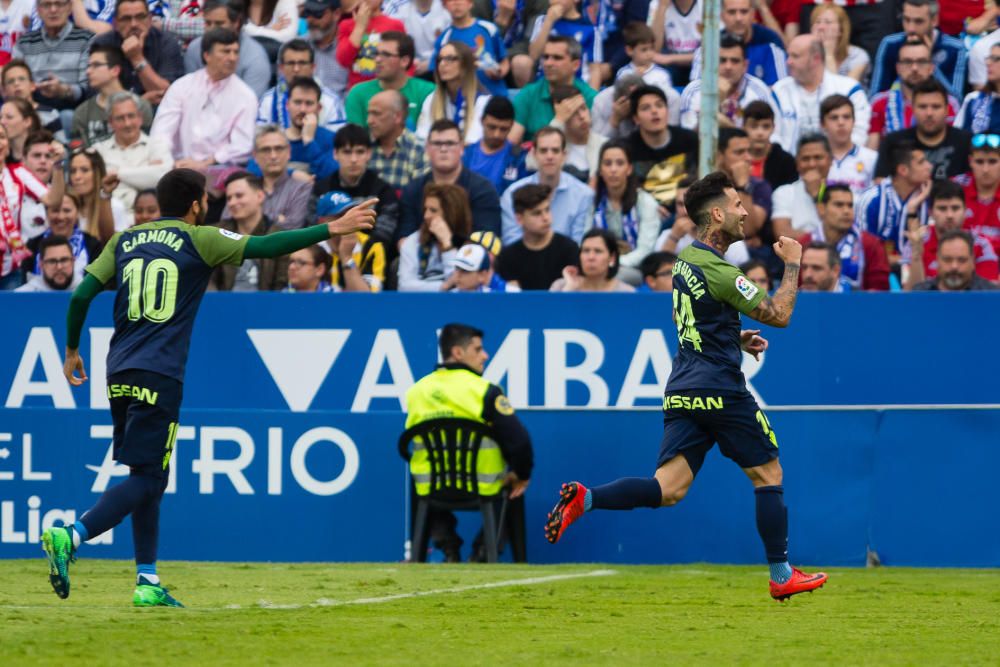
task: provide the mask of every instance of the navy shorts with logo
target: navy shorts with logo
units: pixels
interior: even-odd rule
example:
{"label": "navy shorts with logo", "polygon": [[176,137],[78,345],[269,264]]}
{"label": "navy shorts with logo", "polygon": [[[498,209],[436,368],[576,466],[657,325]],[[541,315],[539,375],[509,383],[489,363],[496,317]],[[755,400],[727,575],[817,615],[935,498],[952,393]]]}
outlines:
{"label": "navy shorts with logo", "polygon": [[177,380],[158,373],[142,370],[126,370],[109,376],[107,390],[114,428],[113,443],[114,459],[120,463],[142,470],[156,476],[165,477],[176,440],[183,385]]}
{"label": "navy shorts with logo", "polygon": [[685,456],[693,473],[697,474],[709,450],[717,442],[723,455],[737,463],[742,469],[763,465],[778,456],[777,438],[767,419],[749,392],[731,393],[708,390],[669,392],[664,398],[664,433],[657,464],[658,468],[681,453]]}

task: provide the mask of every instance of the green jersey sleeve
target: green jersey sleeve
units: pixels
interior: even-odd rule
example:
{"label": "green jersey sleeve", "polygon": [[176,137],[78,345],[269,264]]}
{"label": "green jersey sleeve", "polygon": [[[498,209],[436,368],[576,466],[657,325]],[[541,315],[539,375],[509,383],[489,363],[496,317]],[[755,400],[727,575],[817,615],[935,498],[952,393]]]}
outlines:
{"label": "green jersey sleeve", "polygon": [[706,277],[709,291],[714,298],[727,304],[744,314],[752,312],[767,295],[765,291],[760,289],[754,282],[749,279],[736,267],[720,259],[713,259],[713,261],[702,263],[701,267]]}
{"label": "green jersey sleeve", "polygon": [[110,239],[97,259],[87,266],[85,270],[99,281],[102,285],[106,284],[115,277],[116,269],[116,264],[115,257],[117,248],[121,235],[120,233],[115,233]]}
{"label": "green jersey sleeve", "polygon": [[222,264],[239,265],[243,262],[245,250],[249,237],[222,228],[211,226],[198,226],[193,229],[191,236],[196,249],[204,261],[210,266],[217,266]]}

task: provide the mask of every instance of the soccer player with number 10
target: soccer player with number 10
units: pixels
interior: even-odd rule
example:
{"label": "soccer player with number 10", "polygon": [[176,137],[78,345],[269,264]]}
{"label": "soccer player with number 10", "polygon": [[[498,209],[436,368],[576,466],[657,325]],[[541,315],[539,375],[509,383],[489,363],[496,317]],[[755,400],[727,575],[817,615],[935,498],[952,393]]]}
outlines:
{"label": "soccer player with number 10", "polygon": [[43,533],[42,544],[48,558],[51,584],[60,599],[70,596],[69,567],[81,542],[96,537],[117,525],[131,514],[138,576],[132,603],[137,606],[183,606],[161,586],[156,570],[160,502],[168,481],[170,457],[176,440],[184,374],[195,316],[215,266],[222,264],[241,265],[246,259],[279,257],[335,236],[373,228],[376,199],[365,201],[325,223],[302,229],[249,237],[204,224],[208,206],[204,176],[190,169],[173,169],[159,181],[156,192],[162,219],[132,227],[112,236],[101,255],[86,269],[87,275],[71,297],[64,373],[71,384],[79,387],[87,378],[78,349],[81,332],[90,303],[113,278],[118,286],[114,304],[114,329],[107,360],[107,388],[113,423],[113,459],[130,467],[129,478],[104,492],[95,505],[70,526],[51,527]]}

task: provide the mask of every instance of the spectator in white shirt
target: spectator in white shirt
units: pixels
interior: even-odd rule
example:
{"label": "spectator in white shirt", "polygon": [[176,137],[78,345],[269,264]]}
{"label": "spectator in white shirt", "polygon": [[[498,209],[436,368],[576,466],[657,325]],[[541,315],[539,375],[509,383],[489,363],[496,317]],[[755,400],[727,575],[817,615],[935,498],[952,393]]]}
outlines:
{"label": "spectator in white shirt", "polygon": [[163,139],[168,143],[177,168],[190,168],[207,175],[210,192],[217,197],[223,189],[222,183],[234,165],[246,164],[253,146],[257,96],[235,73],[240,54],[240,41],[236,33],[226,29],[214,29],[203,35],[201,46],[205,67],[179,79],[168,89],[156,115],[150,136]]}
{"label": "spectator in white shirt", "polygon": [[817,35],[807,34],[796,37],[789,45],[787,65],[790,75],[776,82],[773,89],[782,110],[783,118],[779,128],[781,134],[778,142],[789,152],[796,147],[801,136],[819,131],[821,127],[819,109],[823,100],[836,93],[848,97],[854,107],[855,125],[852,136],[855,144],[864,145],[867,139],[871,115],[871,104],[857,80],[828,71],[825,66],[825,50]]}
{"label": "spectator in white shirt", "polygon": [[864,146],[860,146],[853,141],[854,109],[849,99],[841,95],[832,95],[822,102],[820,111],[822,129],[830,142],[832,154],[832,165],[828,174],[828,182],[833,183],[842,183],[848,185],[856,197],[873,183],[872,182],[878,157],[878,152]]}
{"label": "spectator in white shirt", "polygon": [[427,73],[430,60],[433,53],[436,39],[452,22],[451,16],[445,8],[440,0],[407,0],[391,10],[385,7],[386,15],[403,21],[407,34],[412,37],[415,49],[414,72],[417,76]]}
{"label": "spectator in white shirt", "polygon": [[110,98],[107,105],[108,118],[112,136],[105,140],[97,143],[95,147],[102,157],[109,171],[117,174],[120,183],[112,195],[129,210],[133,210],[136,196],[141,191],[155,187],[160,178],[173,167],[174,161],[168,145],[162,137],[152,138],[145,134],[141,128],[143,118],[138,98],[130,92],[119,92]]}
{"label": "spectator in white shirt", "polygon": [[832,161],[831,148],[828,140],[823,134],[808,134],[801,137],[796,157],[796,165],[800,178],[793,183],[779,187],[773,193],[772,221],[774,238],[786,237],[797,238],[807,233],[814,233],[822,224],[816,207],[816,203],[825,187]]}

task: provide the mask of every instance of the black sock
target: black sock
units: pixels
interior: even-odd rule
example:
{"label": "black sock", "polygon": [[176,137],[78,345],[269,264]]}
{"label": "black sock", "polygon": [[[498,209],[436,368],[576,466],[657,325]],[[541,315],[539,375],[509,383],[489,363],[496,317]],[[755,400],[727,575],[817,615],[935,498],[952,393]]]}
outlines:
{"label": "black sock", "polygon": [[787,562],[788,527],[787,512],[783,499],[783,489],[782,485],[759,487],[755,489],[757,529],[765,547],[766,556],[769,563],[782,563]]}
{"label": "black sock", "polygon": [[654,478],[621,478],[608,484],[589,489],[590,501],[589,509],[626,510],[641,507],[657,508],[661,506],[662,494],[658,480]]}
{"label": "black sock", "polygon": [[95,505],[79,519],[88,532],[88,539],[92,539],[116,526],[137,507],[150,499],[158,496],[162,487],[162,479],[133,471],[127,479],[104,492]]}

